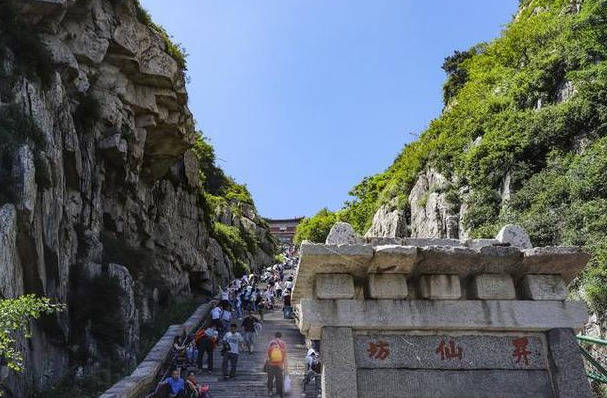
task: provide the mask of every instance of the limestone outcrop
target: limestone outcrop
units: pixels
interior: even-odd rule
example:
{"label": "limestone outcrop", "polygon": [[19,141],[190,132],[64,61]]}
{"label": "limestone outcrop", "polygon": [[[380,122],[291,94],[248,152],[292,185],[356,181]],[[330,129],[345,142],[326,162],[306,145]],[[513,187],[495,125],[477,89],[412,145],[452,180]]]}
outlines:
{"label": "limestone outcrop", "polygon": [[[138,348],[140,330],[171,298],[198,293],[211,293],[234,275],[234,265],[213,235],[214,216],[202,196],[198,159],[191,150],[196,136],[193,117],[188,108],[183,66],[158,27],[145,20],[136,1],[26,0],[0,3],[4,19],[16,21],[19,28],[0,25],[0,125],[9,129],[8,143],[0,148],[1,171],[0,176],[0,293],[6,298],[29,292],[51,297],[68,304],[68,311],[34,325],[32,340],[24,346],[25,374],[8,376],[6,397],[27,396],[33,389],[42,389],[66,376],[76,365],[93,374],[103,358],[133,365]],[[241,225],[256,238],[255,250],[243,254],[239,260],[253,270],[270,262],[275,246],[254,207],[247,204],[241,215],[230,214],[230,225]],[[116,292],[115,300],[106,302],[103,313],[121,325],[110,342],[102,341],[102,319],[90,313],[99,303],[95,291]]]}
{"label": "limestone outcrop", "polygon": [[409,200],[411,211],[411,237],[438,237],[457,238],[457,218],[452,205],[448,200],[445,192],[448,187],[448,182],[445,176],[431,169],[420,174],[416,183],[409,194]]}
{"label": "limestone outcrop", "polygon": [[384,237],[389,238],[404,237],[408,237],[408,232],[406,214],[404,210],[396,208],[395,203],[390,203],[381,206],[374,215],[371,227],[369,229],[365,234],[365,237]]}

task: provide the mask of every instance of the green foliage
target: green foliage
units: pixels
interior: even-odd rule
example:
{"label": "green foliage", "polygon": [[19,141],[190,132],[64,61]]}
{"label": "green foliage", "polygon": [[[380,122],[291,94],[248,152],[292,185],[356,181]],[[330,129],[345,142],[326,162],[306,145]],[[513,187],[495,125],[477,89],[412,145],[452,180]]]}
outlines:
{"label": "green foliage", "polygon": [[515,222],[526,228],[533,242],[537,245],[582,245],[594,255],[583,275],[580,284],[589,303],[595,311],[603,312],[607,304],[607,137],[601,137],[581,154],[570,154],[552,153],[545,168],[531,177],[514,195],[502,211],[500,218],[503,222]]}
{"label": "green foliage", "polygon": [[135,6],[136,16],[139,22],[147,26],[162,39],[165,46],[165,50],[177,63],[182,70],[187,70],[187,57],[188,55],[186,49],[179,43],[175,43],[172,38],[163,27],[154,23],[148,11],[144,9],[139,0],[135,0]]}
{"label": "green foliage", "polygon": [[296,244],[300,244],[305,240],[318,243],[324,243],[331,228],[339,219],[338,214],[330,211],[326,208],[324,208],[312,217],[303,219],[297,227],[294,241]]}
{"label": "green foliage", "polygon": [[286,258],[283,253],[281,253],[274,256],[274,261],[277,263],[284,263],[286,260]]}
{"label": "green foliage", "polygon": [[453,55],[446,57],[444,62],[441,68],[447,73],[448,78],[443,87],[443,101],[446,106],[451,98],[455,96],[468,80],[468,73],[465,67],[462,65],[464,61],[472,57],[476,51],[472,50],[460,52],[456,50]]}
{"label": "green foliage", "polygon": [[19,335],[23,335],[28,339],[30,335],[29,322],[44,315],[51,315],[64,310],[65,305],[53,303],[50,298],[38,297],[34,295],[25,295],[12,299],[4,299],[0,300],[0,355],[6,362],[8,367],[16,371],[22,371],[23,361],[22,353],[17,349],[17,339]]}
{"label": "green foliage", "polygon": [[221,246],[232,262],[235,263],[241,259],[246,258],[247,244],[243,238],[240,229],[236,228],[237,227],[227,225],[220,222],[214,222],[213,235]]}

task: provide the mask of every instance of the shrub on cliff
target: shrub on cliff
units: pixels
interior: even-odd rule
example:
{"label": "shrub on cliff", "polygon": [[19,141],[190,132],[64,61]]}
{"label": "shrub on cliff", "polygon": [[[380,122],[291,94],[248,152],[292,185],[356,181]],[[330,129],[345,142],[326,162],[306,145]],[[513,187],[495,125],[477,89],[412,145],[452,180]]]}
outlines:
{"label": "shrub on cliff", "polygon": [[28,338],[30,335],[30,321],[39,318],[44,315],[50,315],[64,310],[65,306],[54,303],[48,298],[40,298],[33,295],[25,295],[17,298],[0,300],[0,356],[5,362],[9,368],[18,371],[22,371],[23,357],[17,346],[17,339],[21,334]]}

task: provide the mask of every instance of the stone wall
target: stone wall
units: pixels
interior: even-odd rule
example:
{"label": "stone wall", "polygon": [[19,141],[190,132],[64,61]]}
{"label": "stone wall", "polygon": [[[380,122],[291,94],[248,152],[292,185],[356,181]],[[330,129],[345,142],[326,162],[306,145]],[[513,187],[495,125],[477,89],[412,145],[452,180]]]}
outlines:
{"label": "stone wall", "polygon": [[565,301],[567,294],[566,284],[583,268],[589,256],[576,247],[558,247],[521,249],[495,240],[471,240],[462,244],[443,239],[406,239],[408,246],[400,240],[375,239],[363,244],[326,245],[303,243],[301,249],[301,258],[293,292],[293,302],[298,313],[298,326],[307,338],[320,341],[323,370],[323,397],[406,398],[425,398],[504,397],[513,398],[538,397],[555,398],[592,397],[573,330],[581,329],[589,316],[583,303]]}

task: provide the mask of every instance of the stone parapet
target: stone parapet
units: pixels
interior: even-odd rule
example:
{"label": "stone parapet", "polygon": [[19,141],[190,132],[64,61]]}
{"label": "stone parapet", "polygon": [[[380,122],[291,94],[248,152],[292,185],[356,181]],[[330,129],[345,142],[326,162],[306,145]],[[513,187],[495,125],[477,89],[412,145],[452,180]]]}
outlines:
{"label": "stone parapet", "polygon": [[175,336],[180,336],[185,327],[187,333],[193,333],[206,319],[212,307],[215,305],[216,301],[212,301],[207,303],[200,305],[194,313],[181,325],[171,325],[149,352],[144,359],[130,375],[123,378],[102,394],[99,398],[136,398],[141,396],[148,392],[153,386],[157,375],[169,359],[169,357]]}

